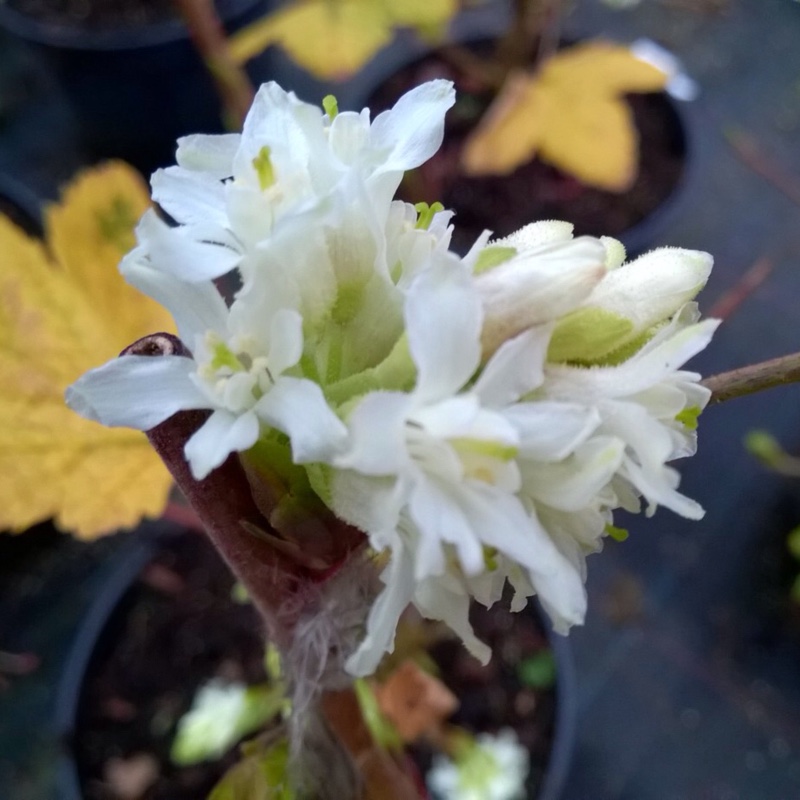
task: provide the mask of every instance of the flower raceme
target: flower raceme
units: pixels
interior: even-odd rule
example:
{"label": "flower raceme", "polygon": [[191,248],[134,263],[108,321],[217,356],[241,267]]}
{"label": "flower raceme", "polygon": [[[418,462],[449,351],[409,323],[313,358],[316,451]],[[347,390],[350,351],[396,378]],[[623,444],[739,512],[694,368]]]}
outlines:
{"label": "flower raceme", "polygon": [[[438,204],[414,206],[392,199],[404,172],[430,158],[442,141],[444,115],[455,99],[451,84],[435,80],[408,93],[393,109],[377,116],[312,107],[271,83],[261,87],[241,135],[189,137],[178,142],[177,165],[152,176],[153,197],[177,224],[171,226],[150,210],[137,227],[138,243],[120,265],[126,279],[170,310],[190,356],[122,356],[86,374],[67,391],[68,404],[91,420],[148,430],[182,409],[210,409],[211,416],[186,444],[185,454],[195,478],[203,478],[234,453],[263,472],[278,474],[293,497],[311,497],[366,534],[385,588],[365,613],[364,636],[346,663],[352,674],[371,674],[393,643],[398,618],[408,605],[451,626],[482,661],[490,656],[467,621],[472,598],[490,606],[510,583],[517,610],[535,593],[561,633],[582,622],[585,612],[585,554],[598,550],[619,506],[637,511],[643,497],[650,514],[660,504],[693,519],[703,514],[698,505],[677,491],[678,475],[669,461],[694,453],[696,420],[709,398],[697,375],[681,368],[709,342],[717,322],[700,319],[693,299],[710,275],[711,259],[704,253],[666,248],[626,263],[623,245],[611,238],[575,237],[566,222],[537,222],[500,241],[485,233],[464,258],[449,251],[452,215]],[[233,272],[240,287],[228,304],[213,280]]]}

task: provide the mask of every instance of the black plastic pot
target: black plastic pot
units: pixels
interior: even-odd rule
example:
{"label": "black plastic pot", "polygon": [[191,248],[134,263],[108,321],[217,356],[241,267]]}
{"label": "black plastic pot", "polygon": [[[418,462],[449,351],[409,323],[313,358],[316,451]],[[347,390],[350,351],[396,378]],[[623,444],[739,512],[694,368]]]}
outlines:
{"label": "black plastic pot", "polygon": [[[114,614],[144,568],[155,556],[160,546],[170,534],[158,529],[148,535],[129,537],[107,566],[107,576],[75,637],[73,645],[68,655],[57,690],[55,708],[55,729],[64,746],[58,765],[58,800],[83,800],[78,766],[71,750],[78,724],[80,705],[86,675],[96,651],[113,633]],[[549,640],[556,665],[556,710],[552,748],[539,791],[532,800],[559,800],[566,780],[576,737],[576,679],[571,649],[567,638],[550,633]],[[542,614],[535,605],[530,613]]]}
{"label": "black plastic pot", "polygon": [[5,174],[0,173],[0,213],[10,218],[12,222],[29,234],[35,236],[42,236],[43,230],[40,198],[25,185]]}
{"label": "black plastic pot", "polygon": [[[683,162],[681,172],[668,194],[639,221],[620,231],[596,231],[595,235],[607,234],[620,239],[630,255],[636,255],[660,243],[660,238],[684,206],[696,173],[692,130],[693,118],[691,104],[673,100],[666,92],[651,95],[660,108],[663,135],[669,142],[671,155]],[[375,58],[365,70],[341,88],[340,107],[359,109],[367,105],[376,112],[381,108],[373,108],[378,89],[402,69],[422,60],[431,53],[430,47],[408,33],[397,36],[395,41]],[[488,40],[506,30],[509,20],[508,9],[494,4],[463,12],[452,24],[450,40],[467,45]],[[441,200],[456,211],[454,247],[460,250],[467,250],[474,239],[467,237],[460,241],[458,237],[459,221],[457,204],[448,204],[447,198],[432,198]],[[573,35],[564,40],[569,43],[588,39],[587,35]],[[567,213],[560,217],[572,222]],[[493,228],[490,224],[481,227]]]}
{"label": "black plastic pot", "polygon": [[[158,166],[174,162],[175,141],[179,136],[199,132],[214,133],[222,131],[219,101],[207,70],[194,48],[183,24],[177,19],[146,25],[90,30],[75,26],[48,24],[14,10],[0,2],[0,26],[29,44],[53,69],[75,114],[82,143],[92,158],[120,157],[147,173]],[[217,4],[226,29],[232,31],[259,17],[266,8],[265,0],[225,0]]]}

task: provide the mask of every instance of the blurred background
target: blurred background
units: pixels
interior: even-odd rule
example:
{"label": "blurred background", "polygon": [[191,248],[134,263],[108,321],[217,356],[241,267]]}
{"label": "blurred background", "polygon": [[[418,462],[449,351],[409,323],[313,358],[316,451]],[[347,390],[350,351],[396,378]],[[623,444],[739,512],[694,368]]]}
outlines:
{"label": "blurred background", "polygon": [[[755,427],[769,430],[790,453],[800,448],[800,387],[792,386],[706,410],[701,419],[699,455],[680,465],[683,491],[707,508],[704,520],[690,523],[663,509],[652,519],[621,520],[632,534],[624,543],[609,540],[602,555],[589,558],[589,613],[585,626],[569,636],[576,669],[572,758],[562,800],[795,800],[800,797],[800,603],[791,596],[800,565],[786,538],[800,523],[800,480],[784,477],[760,465],[743,447],[744,436]],[[731,312],[708,350],[695,360],[695,368],[707,375],[800,349],[800,3],[790,0],[642,0],[638,3],[576,0],[564,23],[566,37],[600,36],[627,43],[646,36],[677,56],[698,89],[693,100],[676,101],[688,144],[680,197],[644,246],[672,245],[709,251],[715,258],[714,273],[700,300],[702,309]],[[186,67],[181,55],[160,55],[156,63],[140,67],[124,61],[100,69],[118,75],[116,96],[105,97],[90,58],[72,43],[66,57],[4,19],[0,0],[0,164],[1,190],[33,229],[37,203],[53,199],[78,169],[110,155],[125,156],[144,172],[169,162],[170,148],[151,132],[163,115],[169,143],[189,120],[204,130],[221,130],[212,87],[198,62]],[[0,533],[0,798],[42,800],[61,796],[55,698],[76,633],[98,589],[106,584],[109,566],[129,558],[130,537],[122,534],[88,543],[76,541],[44,524],[25,536]],[[249,64],[252,80],[287,80],[286,58],[269,51]],[[335,89],[341,107],[366,100],[370,83],[362,76]],[[294,75],[299,94],[318,101],[329,86]],[[258,16],[260,4],[231,2],[236,25]],[[159,85],[178,74],[178,91]],[[97,127],[88,135],[82,126],[94,114]],[[391,45],[389,58],[398,58],[402,43]],[[74,95],[75,76],[84,83]]]}

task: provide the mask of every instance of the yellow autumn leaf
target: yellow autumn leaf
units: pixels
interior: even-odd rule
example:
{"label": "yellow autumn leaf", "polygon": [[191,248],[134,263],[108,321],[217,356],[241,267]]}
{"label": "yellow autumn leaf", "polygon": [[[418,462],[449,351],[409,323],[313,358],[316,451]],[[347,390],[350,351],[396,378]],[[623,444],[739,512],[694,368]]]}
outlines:
{"label": "yellow autumn leaf", "polygon": [[442,28],[457,11],[457,0],[411,0],[407,3],[396,3],[391,0],[297,0],[286,7],[247,26],[232,36],[229,41],[231,55],[240,65],[272,45],[281,45],[294,61],[317,77],[329,80],[344,80],[355,73],[392,39],[395,27],[413,27],[425,33]]}
{"label": "yellow autumn leaf", "polygon": [[174,328],[167,312],[124,282],[117,269],[118,261],[132,243],[133,226],[149,204],[148,190],[139,175],[122,162],[113,162],[81,174],[66,191],[62,200],[45,211],[46,245],[22,232],[4,217],[0,217],[0,477],[0,530],[20,531],[52,516],[58,526],[85,539],[137,523],[143,515],[156,516],[162,512],[172,480],[142,433],[121,429],[108,429],[77,416],[64,405],[63,390],[82,373],[112,357],[137,338],[152,332]]}
{"label": "yellow autumn leaf", "polygon": [[466,141],[462,154],[462,164],[466,172],[473,175],[502,175],[509,174],[520,165],[530,160],[538,148],[546,123],[550,116],[550,95],[540,87],[539,83],[525,73],[517,72],[508,76],[500,93],[488,110],[474,134]]}
{"label": "yellow autumn leaf", "polygon": [[667,77],[664,72],[635,57],[628,48],[603,42],[593,42],[563,50],[549,59],[536,74],[516,75],[508,80],[479,126],[465,144],[462,163],[466,172],[473,175],[508,174],[537,155],[543,160],[576,177],[585,184],[611,191],[624,191],[634,182],[638,166],[638,137],[630,109],[623,97],[625,93],[663,90]]}

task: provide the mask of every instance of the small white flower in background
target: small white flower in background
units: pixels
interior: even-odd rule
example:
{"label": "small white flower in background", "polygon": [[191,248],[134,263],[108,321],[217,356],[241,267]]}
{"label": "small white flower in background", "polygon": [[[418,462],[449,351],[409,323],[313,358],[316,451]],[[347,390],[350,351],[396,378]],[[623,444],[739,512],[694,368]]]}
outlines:
{"label": "small white flower in background", "polygon": [[[712,260],[704,253],[663,247],[626,264],[624,247],[613,238],[577,237],[568,222],[537,222],[499,241],[484,233],[464,259],[449,252],[452,213],[437,204],[412,206],[392,199],[404,171],[430,158],[441,142],[444,114],[454,100],[450,83],[435,81],[415,89],[379,117],[313,107],[270,83],[260,91],[241,135],[188,137],[180,142],[177,167],[155,173],[154,197],[179,224],[170,226],[151,210],[138,225],[138,244],[120,266],[127,280],[170,309],[190,357],[121,357],[83,376],[68,390],[69,405],[91,419],[148,430],[183,409],[209,409],[212,415],[188,442],[185,453],[195,477],[202,478],[234,452],[255,460],[278,451],[280,463],[299,465],[281,476],[297,498],[315,493],[336,515],[364,531],[382,569],[383,590],[365,613],[363,638],[346,663],[351,674],[369,675],[393,646],[397,621],[408,604],[450,626],[483,662],[491,655],[468,623],[471,600],[491,606],[511,584],[515,611],[536,593],[559,633],[584,620],[586,558],[612,533],[614,509],[638,510],[643,497],[651,514],[659,504],[697,520],[703,509],[678,492],[678,472],[667,462],[694,453],[696,420],[710,396],[683,364],[707,345],[717,322],[701,321],[693,299],[708,279]],[[242,285],[228,307],[212,280],[233,269]]]}
{"label": "small white flower in background", "polygon": [[519,742],[513,730],[505,728],[495,735],[483,734],[464,746],[454,759],[438,755],[426,777],[427,786],[437,800],[523,800],[525,796],[525,783],[529,770],[529,753]]}
{"label": "small white flower in background", "polygon": [[179,720],[171,752],[171,758],[175,764],[186,765],[219,758],[242,738],[256,730],[267,721],[285,709],[283,687],[262,685],[249,687],[239,682],[227,683],[221,680],[212,680],[197,691],[190,710]]}

